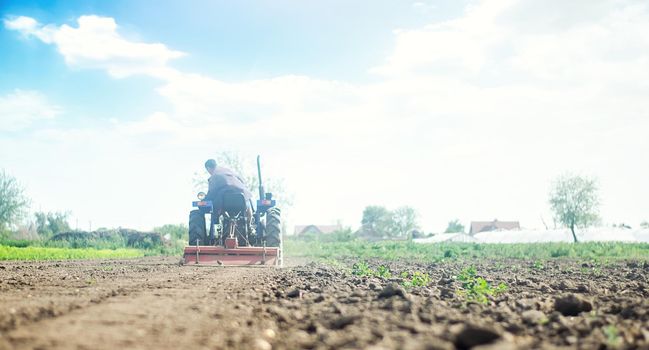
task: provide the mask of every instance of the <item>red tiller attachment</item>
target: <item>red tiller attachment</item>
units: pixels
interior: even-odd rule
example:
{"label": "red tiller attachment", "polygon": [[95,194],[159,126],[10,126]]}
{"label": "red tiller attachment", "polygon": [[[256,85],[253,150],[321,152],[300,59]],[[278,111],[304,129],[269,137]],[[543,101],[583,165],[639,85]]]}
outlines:
{"label": "red tiller attachment", "polygon": [[[277,247],[236,247],[236,242],[230,242],[226,240],[226,247],[218,246],[187,246],[184,250],[184,264],[189,265],[195,264],[202,265],[215,265],[238,266],[260,265],[265,266],[279,266],[281,263],[281,250]],[[234,243],[234,248],[228,248],[230,245]]]}

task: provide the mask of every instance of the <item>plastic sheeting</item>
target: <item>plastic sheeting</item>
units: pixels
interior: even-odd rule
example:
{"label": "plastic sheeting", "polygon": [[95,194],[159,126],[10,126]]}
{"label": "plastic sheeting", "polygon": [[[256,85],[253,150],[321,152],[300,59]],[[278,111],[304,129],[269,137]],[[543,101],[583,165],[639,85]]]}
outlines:
{"label": "plastic sheeting", "polygon": [[[440,234],[430,237],[413,240],[417,243],[458,242],[493,243],[525,243],[548,242],[572,242],[573,238],[569,229],[542,230],[530,230],[523,229],[519,230],[508,230],[484,232],[479,233],[472,236],[462,233],[444,234]],[[642,242],[649,243],[649,229],[635,229],[604,227],[581,229],[576,230],[578,240],[582,242],[593,241],[610,241],[633,242]]]}

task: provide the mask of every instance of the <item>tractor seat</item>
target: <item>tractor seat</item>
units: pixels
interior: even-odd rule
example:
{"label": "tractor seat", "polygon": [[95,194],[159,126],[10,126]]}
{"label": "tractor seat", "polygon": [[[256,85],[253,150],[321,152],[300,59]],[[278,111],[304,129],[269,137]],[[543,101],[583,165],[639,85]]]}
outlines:
{"label": "tractor seat", "polygon": [[223,202],[222,211],[228,213],[231,218],[238,215],[245,215],[246,211],[246,199],[242,193],[234,192],[227,192],[223,194]]}

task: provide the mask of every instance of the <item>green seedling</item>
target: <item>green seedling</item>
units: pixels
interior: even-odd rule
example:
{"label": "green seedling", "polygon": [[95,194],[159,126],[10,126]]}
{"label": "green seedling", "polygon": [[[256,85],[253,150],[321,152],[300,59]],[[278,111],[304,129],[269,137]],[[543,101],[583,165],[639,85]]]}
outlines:
{"label": "green seedling", "polygon": [[355,263],[352,267],[352,274],[358,276],[373,276],[374,272],[365,261],[360,261],[362,262]]}
{"label": "green seedling", "polygon": [[358,276],[377,277],[387,279],[392,277],[391,272],[388,267],[384,265],[380,265],[377,270],[373,270],[365,261],[362,261],[357,263],[352,266],[352,274]]}
{"label": "green seedling", "polygon": [[542,262],[538,260],[537,260],[533,262],[532,268],[539,270],[543,270],[544,268],[544,266]]}
{"label": "green seedling", "polygon": [[489,302],[488,296],[497,296],[507,291],[508,288],[506,284],[502,283],[498,284],[496,287],[492,287],[490,283],[483,278],[478,276],[474,266],[470,266],[462,270],[457,279],[462,283],[461,288],[458,292],[458,295],[464,296],[466,300],[486,304]]}
{"label": "green seedling", "polygon": [[400,276],[403,280],[402,285],[407,288],[418,287],[423,287],[428,286],[431,282],[430,276],[426,273],[418,271],[413,272],[415,273],[402,272]]}
{"label": "green seedling", "polygon": [[612,325],[610,325],[603,328],[603,331],[607,338],[607,344],[611,347],[616,348],[620,346],[622,342],[622,338],[620,337],[619,332],[616,326]]}
{"label": "green seedling", "polygon": [[392,274],[388,267],[383,265],[381,265],[377,268],[376,275],[378,277],[388,279],[392,277]]}

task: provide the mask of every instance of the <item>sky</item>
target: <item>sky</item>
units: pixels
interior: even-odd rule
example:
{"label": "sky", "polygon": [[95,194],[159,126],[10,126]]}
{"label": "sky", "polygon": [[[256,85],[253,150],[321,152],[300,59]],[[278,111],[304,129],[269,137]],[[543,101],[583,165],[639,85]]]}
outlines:
{"label": "sky", "polygon": [[18,179],[31,199],[31,211],[70,211],[73,227],[126,227],[145,230],[164,224],[186,222],[196,191],[191,180],[202,171],[204,161],[223,151],[236,152],[250,159],[260,154],[265,178],[283,178],[295,204],[284,212],[290,225],[341,223],[358,228],[365,205],[382,205],[392,209],[405,205],[416,208],[424,231],[440,232],[449,220],[518,220],[524,228],[539,228],[553,221],[547,199],[552,180],[565,172],[597,178],[603,222],[636,225],[649,218],[649,34],[649,3],[639,0],[516,0],[340,1],[315,2],[293,1],[31,1],[0,0],[0,168]]}

